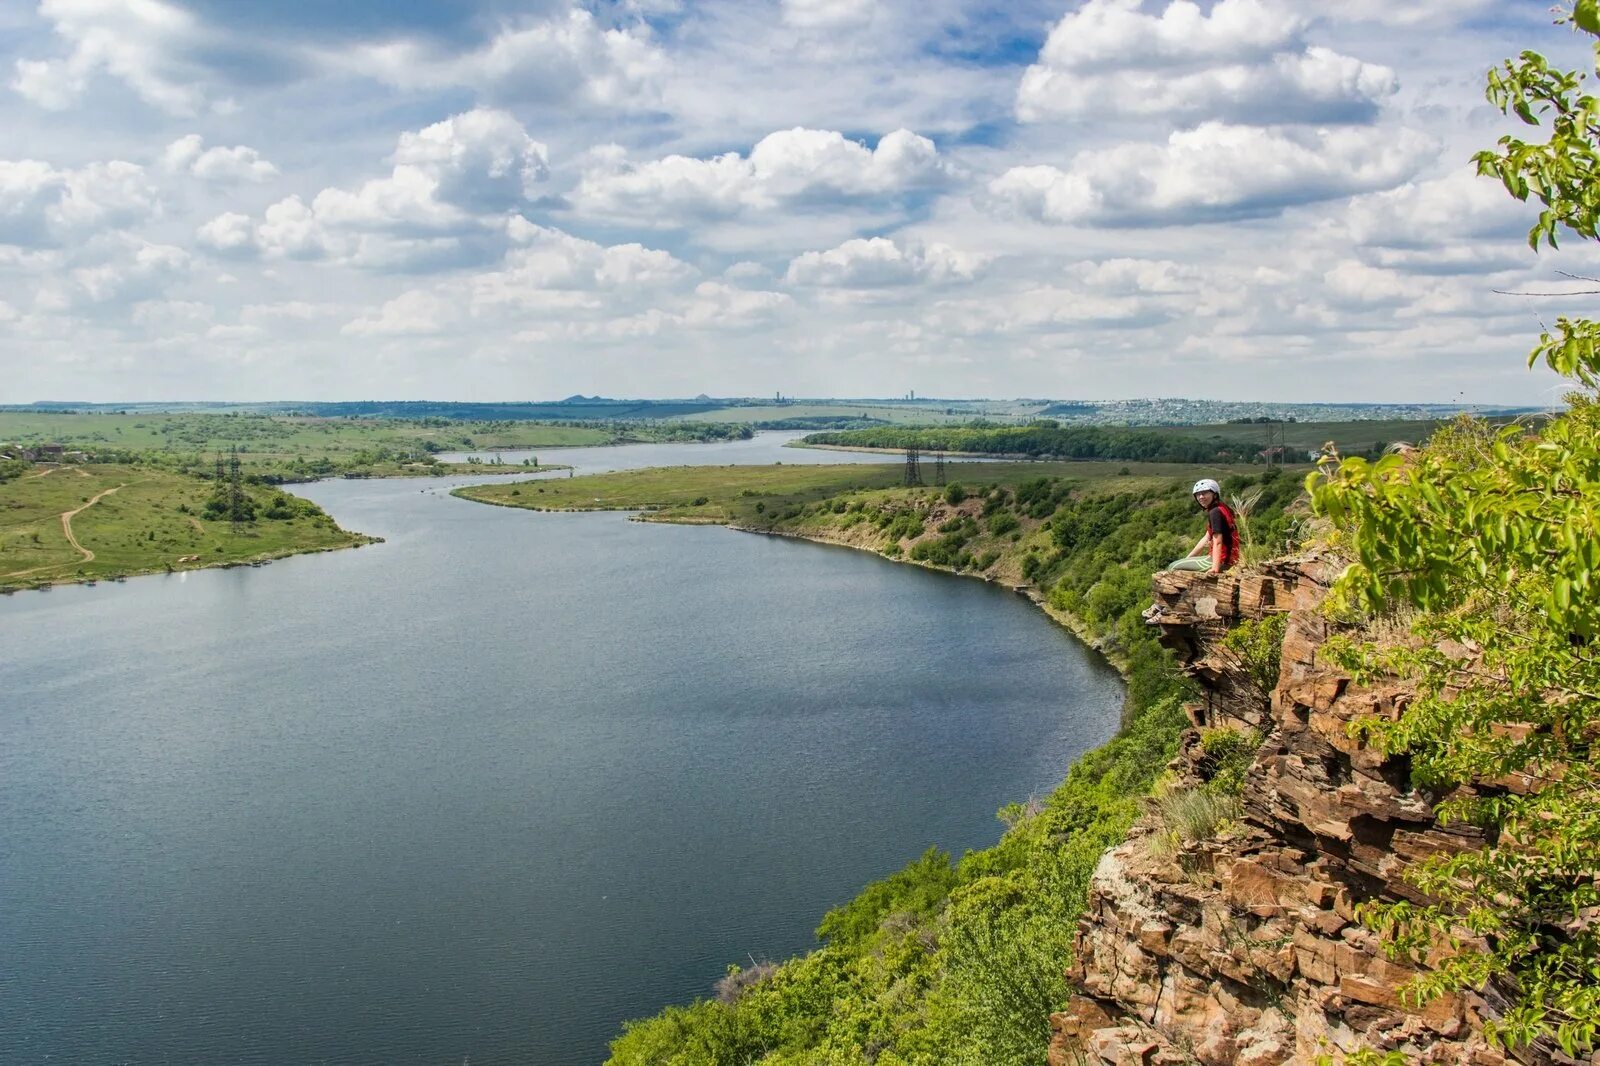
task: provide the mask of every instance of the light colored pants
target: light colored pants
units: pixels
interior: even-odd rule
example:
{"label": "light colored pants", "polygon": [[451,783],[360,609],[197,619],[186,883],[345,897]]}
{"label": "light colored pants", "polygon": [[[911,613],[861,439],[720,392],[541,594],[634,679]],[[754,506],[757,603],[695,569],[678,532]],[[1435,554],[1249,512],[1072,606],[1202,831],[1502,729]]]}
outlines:
{"label": "light colored pants", "polygon": [[1166,568],[1170,571],[1182,571],[1209,572],[1212,568],[1212,560],[1210,556],[1188,557],[1175,561]]}

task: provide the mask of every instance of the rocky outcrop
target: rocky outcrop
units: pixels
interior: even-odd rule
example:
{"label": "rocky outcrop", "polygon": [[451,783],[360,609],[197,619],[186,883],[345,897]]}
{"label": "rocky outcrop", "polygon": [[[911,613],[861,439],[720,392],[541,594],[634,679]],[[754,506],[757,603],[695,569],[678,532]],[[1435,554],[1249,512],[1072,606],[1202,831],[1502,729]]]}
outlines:
{"label": "rocky outcrop", "polygon": [[[1400,1050],[1422,1063],[1500,1064],[1510,1060],[1482,1037],[1482,1021],[1494,1009],[1480,997],[1445,997],[1417,1007],[1401,993],[1416,971],[1387,957],[1374,935],[1355,919],[1363,900],[1415,898],[1400,872],[1417,858],[1477,843],[1471,830],[1441,827],[1432,816],[1434,798],[1412,791],[1405,760],[1386,756],[1350,736],[1355,718],[1397,715],[1412,694],[1402,683],[1361,688],[1317,658],[1329,628],[1318,608],[1336,571],[1328,560],[1311,557],[1279,562],[1247,574],[1158,573],[1152,622],[1205,693],[1188,711],[1195,726],[1251,729],[1264,738],[1243,787],[1240,817],[1211,839],[1153,848],[1154,816],[1144,819],[1125,843],[1103,856],[1093,879],[1072,978],[1080,993],[1052,1021],[1051,1064],[1178,1065],[1310,1066],[1324,1056],[1337,1063],[1355,1049]],[[1278,680],[1270,687],[1222,640],[1234,625],[1274,614],[1287,615]],[[1197,729],[1172,767],[1178,777],[1198,784],[1205,768]],[[1518,1054],[1527,1063],[1571,1062],[1543,1049]]]}

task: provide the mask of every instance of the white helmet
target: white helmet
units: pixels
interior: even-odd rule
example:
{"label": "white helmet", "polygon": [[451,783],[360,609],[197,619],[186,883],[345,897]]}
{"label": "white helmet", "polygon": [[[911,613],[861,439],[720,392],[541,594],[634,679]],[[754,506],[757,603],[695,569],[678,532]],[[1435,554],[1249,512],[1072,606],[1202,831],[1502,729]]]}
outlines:
{"label": "white helmet", "polygon": [[1196,495],[1204,491],[1209,491],[1215,494],[1220,498],[1221,494],[1221,488],[1217,481],[1210,479],[1201,479],[1194,484],[1191,494]]}

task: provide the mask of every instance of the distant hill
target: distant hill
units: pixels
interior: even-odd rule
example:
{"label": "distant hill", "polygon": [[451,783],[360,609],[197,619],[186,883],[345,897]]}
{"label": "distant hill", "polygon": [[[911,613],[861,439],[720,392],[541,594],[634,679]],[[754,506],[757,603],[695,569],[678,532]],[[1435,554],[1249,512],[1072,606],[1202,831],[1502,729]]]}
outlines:
{"label": "distant hill", "polygon": [[86,403],[54,400],[22,405],[0,405],[0,410],[34,413],[85,412],[256,414],[365,418],[439,418],[468,421],[592,421],[678,419],[774,426],[783,421],[796,428],[859,427],[880,423],[917,424],[1020,425],[1041,417],[1075,425],[1161,427],[1282,422],[1323,423],[1362,421],[1440,421],[1463,411],[1498,420],[1541,412],[1541,408],[1455,404],[1319,403],[1307,404],[1155,398],[1106,401],[1032,399],[1012,400],[907,398],[881,399],[754,398],[714,397],[702,393],[690,399],[623,399],[575,394],[558,401],[471,402],[440,400],[285,401],[256,402],[180,401],[134,403]]}

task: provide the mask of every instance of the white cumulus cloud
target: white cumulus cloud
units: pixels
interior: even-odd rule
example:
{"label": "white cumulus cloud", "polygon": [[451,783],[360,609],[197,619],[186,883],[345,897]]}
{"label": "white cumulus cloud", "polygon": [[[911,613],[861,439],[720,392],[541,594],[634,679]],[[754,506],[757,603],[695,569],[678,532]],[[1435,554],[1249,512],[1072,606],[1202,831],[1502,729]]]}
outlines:
{"label": "white cumulus cloud", "polygon": [[249,216],[233,212],[227,212],[213,218],[199,227],[196,234],[199,243],[214,251],[226,254],[232,254],[254,249],[255,245],[254,227]]}
{"label": "white cumulus cloud", "polygon": [[104,74],[120,80],[145,102],[174,114],[194,114],[205,104],[197,69],[187,57],[200,50],[210,37],[192,14],[181,7],[158,0],[42,0],[37,10],[69,48],[62,58],[17,60],[12,88],[36,105],[57,111],[70,106],[83,94],[94,76]]}
{"label": "white cumulus cloud", "polygon": [[665,65],[646,25],[604,29],[591,13],[577,8],[555,18],[505,28],[483,47],[466,53],[444,54],[424,42],[408,39],[365,45],[349,51],[324,55],[325,61],[404,89],[469,88],[496,100],[584,103],[621,109],[649,106],[657,95],[655,84]]}
{"label": "white cumulus cloud", "polygon": [[384,303],[376,314],[352,320],[341,328],[341,334],[355,336],[415,336],[441,333],[458,323],[462,317],[459,305],[432,292],[414,288]]}
{"label": "white cumulus cloud", "polygon": [[351,187],[325,187],[308,203],[294,194],[268,207],[245,239],[245,226],[235,212],[216,217],[200,229],[199,240],[213,250],[238,254],[252,249],[273,258],[349,260],[357,265],[386,269],[449,261],[468,252],[472,241],[494,243],[504,231],[504,214],[524,201],[549,173],[547,150],[508,111],[476,109],[400,135],[389,175]]}
{"label": "white cumulus cloud", "polygon": [[500,270],[479,275],[474,281],[473,303],[478,306],[493,304],[517,306],[543,303],[541,294],[552,290],[565,291],[633,290],[676,285],[694,277],[695,269],[667,252],[632,243],[607,246],[517,218],[510,221],[507,230],[513,243]]}
{"label": "white cumulus cloud", "polygon": [[950,171],[932,141],[903,129],[884,135],[872,149],[835,131],[795,128],[769,134],[754,145],[747,157],[733,152],[707,159],[674,155],[634,166],[617,154],[602,155],[599,166],[585,174],[572,199],[581,211],[591,215],[634,220],[645,224],[678,225],[690,220],[684,216],[732,215],[745,211],[769,210],[780,205],[892,196],[943,183]]}
{"label": "white cumulus cloud", "polygon": [[1360,243],[1397,248],[1432,248],[1461,238],[1478,239],[1523,235],[1533,223],[1536,211],[1510,197],[1498,180],[1477,175],[1472,168],[1464,166],[1438,179],[1405,183],[1395,188],[1362,196],[1351,201],[1345,220],[1351,235]]}
{"label": "white cumulus cloud", "polygon": [[1016,112],[1024,122],[1060,117],[1100,118],[1110,114],[1157,116],[1179,121],[1214,119],[1258,123],[1355,121],[1370,118],[1379,103],[1397,90],[1394,71],[1305,42],[1305,20],[1284,5],[1263,0],[1221,0],[1208,12],[1189,0],[1174,0],[1158,13],[1148,13],[1133,0],[1090,0],[1056,24],[1034,64],[1025,72],[1017,92]]}
{"label": "white cumulus cloud", "polygon": [[140,165],[120,160],[93,163],[80,168],[59,169],[38,160],[0,160],[0,243],[36,247],[84,237],[95,232],[125,228],[160,213],[160,198]]}
{"label": "white cumulus cloud", "polygon": [[257,150],[248,146],[219,147],[205,148],[203,138],[197,134],[189,134],[169,144],[163,154],[162,162],[166,169],[175,173],[185,173],[205,181],[222,183],[237,182],[263,182],[277,176],[279,171],[272,163],[261,158]]}
{"label": "white cumulus cloud", "polygon": [[548,152],[545,145],[532,139],[519,121],[507,111],[479,108],[447,119],[415,132],[402,133],[393,160],[398,168],[413,168],[433,183],[437,199],[469,209],[504,210],[535,194],[535,186],[549,176]]}
{"label": "white cumulus cloud", "polygon": [[1014,167],[988,185],[991,202],[1001,210],[1040,221],[1060,223],[1153,225],[1202,222],[1274,215],[1291,206],[1328,200],[1395,186],[1411,177],[1437,151],[1434,140],[1416,131],[1360,128],[1272,129],[1206,122],[1195,129],[1175,131],[1162,143],[1131,142],[1078,154],[1068,171],[1051,166]]}
{"label": "white cumulus cloud", "polygon": [[121,241],[116,249],[101,262],[76,268],[41,289],[42,303],[54,309],[113,304],[120,306],[127,303],[160,297],[173,282],[188,276],[193,260],[187,251],[177,247],[133,238]]}
{"label": "white cumulus cloud", "polygon": [[866,288],[912,284],[922,282],[935,284],[973,280],[988,263],[990,256],[959,251],[945,244],[903,246],[886,238],[877,237],[868,239],[851,239],[832,249],[804,253],[790,261],[785,279],[789,284],[845,288]]}

